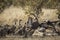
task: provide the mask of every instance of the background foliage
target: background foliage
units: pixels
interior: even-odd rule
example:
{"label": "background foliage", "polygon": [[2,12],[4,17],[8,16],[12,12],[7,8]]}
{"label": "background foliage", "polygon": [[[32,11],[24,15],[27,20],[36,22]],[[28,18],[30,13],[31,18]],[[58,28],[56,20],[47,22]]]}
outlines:
{"label": "background foliage", "polygon": [[55,8],[60,9],[60,0],[0,0],[0,13],[6,8],[7,8],[11,5],[18,6],[22,6],[23,7],[27,5],[27,6],[31,6],[32,8],[33,9],[37,11],[43,7],[44,8]]}

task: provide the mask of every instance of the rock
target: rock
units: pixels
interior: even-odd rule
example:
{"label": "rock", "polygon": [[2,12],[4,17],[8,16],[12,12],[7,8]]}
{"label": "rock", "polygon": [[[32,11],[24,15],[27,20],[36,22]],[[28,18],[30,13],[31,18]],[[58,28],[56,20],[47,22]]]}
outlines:
{"label": "rock", "polygon": [[54,36],[58,35],[55,31],[54,29],[50,28],[45,30],[45,35],[48,36]]}
{"label": "rock", "polygon": [[37,30],[40,32],[44,32],[46,30],[44,29],[46,28],[42,27]]}
{"label": "rock", "polygon": [[53,35],[53,29],[50,28],[45,30],[45,35],[48,36],[49,36]]}
{"label": "rock", "polygon": [[60,26],[57,25],[55,26],[56,32],[60,32]]}
{"label": "rock", "polygon": [[32,36],[42,36],[40,37],[44,36],[44,33],[42,32],[40,32],[37,30],[36,29]]}
{"label": "rock", "polygon": [[51,33],[55,30],[51,29],[46,29],[45,32],[50,33],[51,31]]}

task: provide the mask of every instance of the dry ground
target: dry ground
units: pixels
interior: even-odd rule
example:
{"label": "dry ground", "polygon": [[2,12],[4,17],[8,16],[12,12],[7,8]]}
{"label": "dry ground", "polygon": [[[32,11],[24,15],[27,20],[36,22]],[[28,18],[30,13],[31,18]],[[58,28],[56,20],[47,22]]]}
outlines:
{"label": "dry ground", "polygon": [[60,36],[53,36],[55,37],[51,36],[49,37],[42,37],[44,38],[40,37],[34,37],[24,38],[16,37],[12,37],[0,38],[0,40],[60,40]]}

